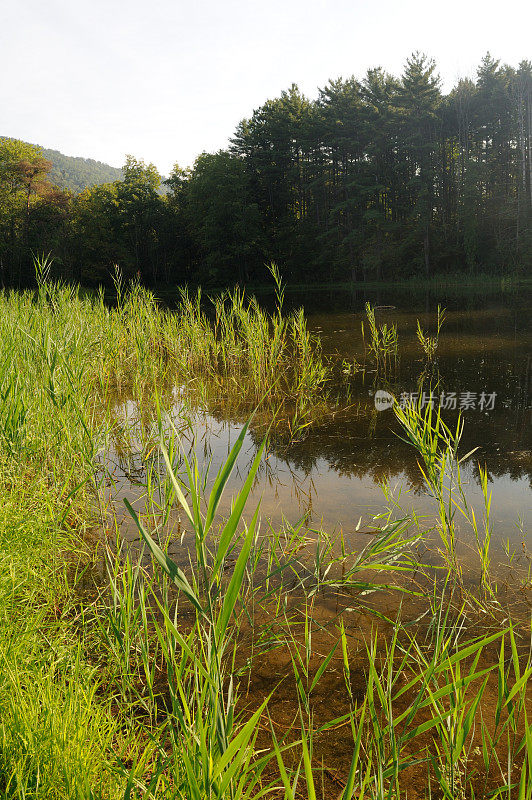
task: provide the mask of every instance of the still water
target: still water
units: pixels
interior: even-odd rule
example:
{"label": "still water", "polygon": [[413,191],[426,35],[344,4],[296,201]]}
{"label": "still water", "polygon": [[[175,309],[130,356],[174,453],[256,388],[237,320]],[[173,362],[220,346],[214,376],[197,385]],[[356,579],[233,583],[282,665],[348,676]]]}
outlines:
{"label": "still water", "polygon": [[[400,398],[403,393],[416,395],[426,361],[416,334],[418,318],[424,330],[434,333],[438,303],[445,307],[447,315],[441,334],[431,381],[437,382],[437,398],[451,407],[442,412],[449,425],[456,425],[457,411],[461,406],[464,423],[461,454],[479,448],[463,463],[466,497],[482,520],[483,501],[478,478],[478,463],[487,467],[492,495],[491,522],[494,564],[508,560],[504,550],[516,553],[515,561],[527,566],[529,551],[526,535],[532,520],[532,320],[530,291],[493,291],[484,293],[388,291],[368,292],[331,290],[287,295],[288,304],[305,306],[310,329],[321,336],[324,355],[334,360],[335,382],[332,392],[341,400],[301,441],[288,445],[273,440],[247,505],[252,510],[260,498],[263,524],[297,523],[304,515],[308,528],[323,528],[364,544],[364,531],[371,530],[372,518],[388,505],[381,484],[386,481],[404,512],[417,511],[428,528],[434,519],[434,502],[424,485],[413,449],[399,438],[399,430],[392,411],[375,409],[374,391],[384,388]],[[377,322],[397,325],[400,359],[386,381],[378,378],[367,360],[365,370],[349,375],[345,362],[364,362],[362,327],[367,299],[377,307]],[[211,462],[211,475],[223,462],[242,427],[242,420],[229,420],[221,408],[208,408],[194,415],[195,447],[204,466]],[[121,459],[115,453],[111,458],[115,465],[115,500],[139,498],[137,479],[142,477],[142,464],[133,458]],[[220,511],[228,513],[232,494],[240,488],[263,435],[257,428],[248,433]],[[469,524],[458,522],[459,551],[466,567],[473,542]],[[178,543],[169,550],[175,558],[183,554]],[[179,417],[179,386],[172,415]]]}

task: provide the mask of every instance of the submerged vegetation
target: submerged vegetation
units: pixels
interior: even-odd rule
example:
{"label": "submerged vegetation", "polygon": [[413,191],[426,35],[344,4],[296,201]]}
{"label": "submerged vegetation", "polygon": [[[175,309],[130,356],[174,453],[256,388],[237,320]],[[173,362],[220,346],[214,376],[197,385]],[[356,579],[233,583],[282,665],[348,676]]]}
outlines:
{"label": "submerged vegetation", "polygon": [[[248,514],[246,504],[269,443],[264,437],[224,519],[219,509],[249,427],[245,425],[217,474],[206,477],[198,456],[184,445],[187,419],[170,415],[177,391],[181,403],[222,402],[244,414],[261,404],[250,425],[283,417],[301,430],[327,400],[327,369],[318,339],[309,334],[303,312],[283,315],[283,288],[276,269],[277,309],[269,315],[237,289],[204,308],[199,294],[182,293],[175,313],[158,308],[153,294],[135,284],[126,291],[117,274],[117,306],[49,282],[45,263],[41,263],[38,292],[0,294],[0,794],[12,799],[77,798],[100,800],[160,799],[319,798],[532,798],[532,723],[530,719],[531,631],[525,600],[531,575],[522,575],[511,593],[500,593],[490,565],[490,497],[483,472],[484,517],[468,507],[462,487],[460,425],[452,431],[431,407],[395,407],[403,434],[416,451],[437,515],[432,531],[403,509],[391,488],[383,487],[386,511],[374,518],[366,547],[354,547],[342,536],[308,528],[304,520],[275,531],[261,519],[260,506]],[[143,547],[123,539],[105,454],[115,437],[134,437],[116,407],[136,401],[148,408],[144,482],[139,497],[126,503]],[[478,580],[465,577],[456,551],[456,517],[472,528],[477,546]],[[438,540],[430,567],[419,546],[429,547],[429,535]],[[387,354],[397,354],[397,334],[386,329]],[[169,555],[171,541],[181,537],[183,559]],[[368,309],[378,340],[385,334]]]}

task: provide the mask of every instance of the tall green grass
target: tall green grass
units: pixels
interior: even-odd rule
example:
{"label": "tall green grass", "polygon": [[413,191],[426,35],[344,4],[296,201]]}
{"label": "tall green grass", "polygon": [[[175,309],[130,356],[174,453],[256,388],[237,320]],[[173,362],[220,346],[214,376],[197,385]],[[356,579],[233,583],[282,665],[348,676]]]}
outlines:
{"label": "tall green grass", "polygon": [[440,305],[438,305],[436,327],[436,332],[434,336],[431,336],[423,330],[419,321],[417,321],[417,338],[422,348],[429,363],[433,362],[439,343],[439,336],[446,317],[445,309],[441,309]]}
{"label": "tall green grass", "polygon": [[[79,562],[83,555],[78,531],[86,515],[82,506],[67,501],[61,484],[50,487],[55,474],[45,473],[42,464],[15,461],[10,463],[3,456],[0,465],[0,795],[7,798],[83,798],[101,796],[118,798],[122,796],[121,781],[115,774],[116,758],[125,755],[132,744],[113,713],[112,698],[104,695],[101,675],[91,655],[93,637],[90,627],[84,625],[86,615],[91,616],[89,602],[86,607],[72,591]],[[61,468],[56,464],[55,477]]]}
{"label": "tall green grass", "polygon": [[200,290],[193,297],[185,290],[181,290],[180,303],[175,312],[164,316],[163,336],[170,363],[180,380],[192,380],[193,386],[202,380],[211,399],[213,391],[228,405],[241,410],[249,410],[265,401],[270,408],[285,404],[285,413],[294,429],[301,429],[309,423],[326,398],[325,384],[330,373],[323,359],[319,339],[309,333],[302,308],[285,316],[283,312],[284,291],[277,269],[272,266],[277,289],[277,309],[272,315],[262,309],[254,297],[248,297],[238,288],[214,298],[211,309],[203,303]]}
{"label": "tall green grass", "polygon": [[398,341],[397,328],[395,324],[389,325],[386,323],[379,325],[376,319],[375,309],[368,301],[365,307],[369,336],[366,343],[364,323],[362,321],[362,335],[365,346],[369,356],[373,361],[378,374],[386,374],[390,371],[392,367],[397,365],[398,349]]}
{"label": "tall green grass", "polygon": [[[130,512],[154,560],[156,580],[148,579],[148,592],[135,592],[131,567],[126,563],[121,603],[115,603],[110,629],[118,632],[117,609],[133,608],[132,597],[139,596],[141,619],[150,618],[161,659],[161,682],[145,681],[153,707],[158,707],[157,691],[171,699],[163,717],[172,744],[171,757],[160,754],[160,786],[183,797],[261,796],[275,790],[279,797],[401,798],[407,795],[412,769],[424,774],[415,796],[471,797],[532,796],[532,734],[527,687],[532,671],[531,651],[523,648],[525,631],[493,615],[487,632],[485,615],[478,634],[467,620],[470,605],[454,555],[450,519],[439,488],[457,454],[458,439],[441,422],[412,409],[397,413],[423,459],[425,475],[442,515],[447,571],[443,588],[409,587],[400,576],[413,575],[416,565],[412,550],[420,531],[413,536],[404,521],[389,518],[374,542],[362,554],[339,549],[324,535],[315,549],[315,569],[302,556],[304,533],[294,534],[283,550],[280,537],[259,537],[257,509],[248,525],[243,523],[244,506],[261,456],[260,450],[239,494],[233,500],[231,516],[218,531],[213,526],[217,507],[245,436],[245,428],[215,480],[210,495],[203,496],[204,479],[197,462],[177,453],[178,438],[159,442],[172,492],[159,492],[184,512],[195,540],[189,570],[180,570],[156,540],[166,541],[163,524],[152,526],[157,515],[148,506],[145,523],[130,506]],[[362,698],[353,683],[353,649],[342,614],[329,630],[330,650],[317,656],[312,642],[324,624],[313,617],[316,598],[331,587],[355,592],[350,603],[358,605],[368,593],[386,585],[423,599],[427,608],[418,621],[398,616],[388,620],[385,639],[377,629],[366,641],[364,658],[357,657],[366,675]],[[244,714],[238,651],[245,646],[251,675],[266,645],[288,653],[290,667],[282,678],[272,681],[252,714]],[[352,764],[345,763],[341,791],[333,795],[320,754],[320,741],[331,730],[343,731],[342,742],[352,739]],[[331,671],[338,675],[336,691],[344,692],[344,710],[340,716],[324,719],[316,713],[314,695]],[[269,707],[280,681],[293,680],[294,717],[289,729],[281,732]],[[148,624],[136,626],[145,643],[138,647],[137,677],[149,672]],[[297,584],[285,579],[297,574]],[[387,576],[384,585],[375,573]],[[342,571],[330,574],[340,562]]]}
{"label": "tall green grass", "polygon": [[[389,512],[378,518],[366,549],[353,551],[342,538],[306,529],[304,522],[275,531],[261,524],[259,507],[247,515],[246,504],[263,452],[260,447],[225,520],[218,511],[246,433],[245,427],[209,490],[198,460],[182,446],[183,430],[167,428],[163,412],[176,380],[205,396],[233,399],[241,407],[271,397],[270,414],[283,402],[295,429],[307,424],[325,389],[326,372],[317,341],[307,335],[303,314],[283,315],[283,286],[274,270],[279,307],[269,316],[239,291],[219,299],[209,315],[199,298],[185,295],[175,315],[159,310],[153,296],[136,285],[125,291],[117,274],[118,304],[113,308],[70,287],[51,285],[42,263],[37,293],[0,293],[0,794],[7,798],[124,798],[356,798],[389,798],[418,797],[532,798],[532,728],[530,720],[530,628],[501,603],[491,573],[488,477],[483,473],[485,520],[465,504],[460,475],[460,428],[451,432],[439,418],[412,408],[397,411],[406,438],[416,447],[428,490],[434,495],[443,567],[435,571],[420,563],[415,549],[423,532],[416,520]],[[117,419],[116,399],[150,399],[155,409],[143,507],[129,511],[145,547],[144,553],[111,544],[118,529],[99,456],[118,429],[125,442],[135,437],[127,420]],[[457,514],[471,525],[478,548],[481,579],[476,593],[464,583],[457,548]],[[168,554],[167,544],[180,516],[190,536],[189,560],[180,567]],[[257,691],[257,672],[273,653],[282,667]],[[331,772],[329,738],[336,737],[340,754]],[[362,615],[373,615],[374,626],[356,628]],[[391,597],[386,615],[374,597]],[[337,610],[327,617],[320,613],[333,599]],[[278,720],[279,700],[288,713]],[[107,555],[106,575],[98,551]]]}
{"label": "tall green grass", "polygon": [[451,429],[442,419],[440,409],[433,409],[430,403],[424,409],[418,404],[408,404],[404,407],[396,406],[396,417],[401,424],[405,440],[413,446],[420,456],[420,468],[425,484],[433,499],[437,514],[436,529],[442,546],[440,550],[445,562],[459,583],[463,584],[462,568],[457,550],[459,531],[473,535],[477,555],[480,593],[482,599],[497,599],[497,586],[490,569],[491,558],[490,551],[492,533],[491,510],[491,493],[488,487],[487,468],[477,465],[483,503],[479,514],[467,499],[461,465],[475,453],[476,449],[463,454],[459,452],[463,428],[463,419],[459,417],[455,427]]}

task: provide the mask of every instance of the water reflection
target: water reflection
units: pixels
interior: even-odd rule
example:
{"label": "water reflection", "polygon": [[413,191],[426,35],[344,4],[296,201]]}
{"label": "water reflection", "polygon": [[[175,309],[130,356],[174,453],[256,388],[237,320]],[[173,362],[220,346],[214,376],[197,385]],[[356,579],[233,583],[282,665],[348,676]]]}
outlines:
{"label": "water reflection", "polygon": [[[361,517],[364,523],[383,508],[384,500],[380,484],[385,481],[394,487],[405,509],[413,509],[430,519],[434,508],[422,481],[415,452],[401,439],[392,411],[377,412],[372,398],[377,388],[385,388],[397,395],[420,391],[420,375],[440,392],[496,394],[493,410],[474,408],[464,412],[463,453],[479,448],[463,467],[468,501],[477,507],[481,502],[477,463],[487,465],[493,498],[493,543],[501,552],[509,539],[511,549],[519,549],[531,516],[532,440],[530,293],[462,297],[403,294],[384,290],[371,297],[354,292],[320,295],[320,308],[327,307],[327,313],[313,311],[318,299],[306,295],[310,327],[321,334],[324,351],[335,363],[335,382],[330,391],[341,401],[303,440],[287,445],[286,440],[273,436],[268,454],[260,468],[250,504],[262,497],[262,513],[276,525],[286,519],[292,524],[305,514],[308,524],[353,535]],[[364,350],[361,330],[364,300],[396,307],[378,311],[380,320],[398,325],[400,358],[396,370],[384,380],[367,367],[365,371],[347,376],[341,365],[346,361],[363,361]],[[241,428],[242,419],[229,419],[222,406],[193,416],[194,436],[184,426],[183,431],[205,466],[210,463],[213,474],[224,461]],[[116,499],[138,496],[135,484],[145,477],[145,447],[129,445],[113,448]],[[415,334],[418,317],[425,329],[432,329],[437,303],[447,304],[448,312],[434,367],[429,371]],[[265,430],[258,424],[251,427],[236,466],[222,513],[230,511],[230,493],[241,485]],[[177,391],[171,415],[182,423],[182,401]],[[448,424],[456,424],[456,412],[443,413]],[[121,410],[130,417],[140,411],[130,405]]]}

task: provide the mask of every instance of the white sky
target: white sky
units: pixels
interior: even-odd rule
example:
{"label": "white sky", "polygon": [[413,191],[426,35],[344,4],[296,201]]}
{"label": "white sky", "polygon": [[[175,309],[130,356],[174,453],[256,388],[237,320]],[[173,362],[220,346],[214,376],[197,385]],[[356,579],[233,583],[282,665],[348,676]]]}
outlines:
{"label": "white sky", "polygon": [[57,149],[68,155],[83,155],[121,167],[126,152],[153,162],[166,175],[175,161],[187,167],[202,150],[213,151],[225,146],[239,120],[295,82],[310,97],[331,78],[354,75],[361,78],[368,67],[379,66],[399,75],[407,56],[419,49],[437,60],[445,91],[461,76],[474,76],[479,60],[488,50],[496,57],[515,66],[524,58],[532,59],[532,1],[410,0],[245,0],[187,0],[0,0],[0,133]]}

